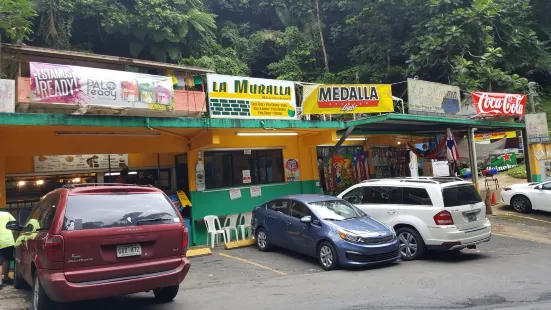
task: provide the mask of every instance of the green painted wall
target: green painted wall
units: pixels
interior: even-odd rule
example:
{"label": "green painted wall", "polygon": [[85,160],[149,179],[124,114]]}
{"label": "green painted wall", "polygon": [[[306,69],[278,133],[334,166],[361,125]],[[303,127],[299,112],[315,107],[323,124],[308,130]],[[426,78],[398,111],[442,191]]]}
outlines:
{"label": "green painted wall", "polygon": [[[287,195],[320,193],[319,189],[316,185],[316,181],[303,181],[299,182],[295,182],[278,184],[261,186],[262,197],[251,197],[249,188],[241,188],[242,199],[231,200],[229,196],[229,189],[201,192],[190,192],[192,204],[193,232],[192,240],[195,245],[202,245],[206,244],[206,228],[202,220],[204,216],[209,215],[225,216],[231,214],[249,212],[254,208],[270,200]],[[225,223],[221,222],[222,226]]]}
{"label": "green painted wall", "polygon": [[530,181],[535,182],[542,182],[542,178],[540,174],[532,174],[532,180]]}

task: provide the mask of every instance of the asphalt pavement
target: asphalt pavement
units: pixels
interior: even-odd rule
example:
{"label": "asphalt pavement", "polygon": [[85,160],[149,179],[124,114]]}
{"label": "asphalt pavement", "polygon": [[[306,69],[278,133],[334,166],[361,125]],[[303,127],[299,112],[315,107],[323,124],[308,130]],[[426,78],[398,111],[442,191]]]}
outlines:
{"label": "asphalt pavement", "polygon": [[[268,253],[259,252],[253,247],[238,249],[230,251],[215,250],[212,256],[193,258],[191,270],[175,301],[167,304],[155,304],[152,293],[143,293],[129,296],[83,302],[67,305],[62,309],[73,310],[121,309],[144,310],[241,309],[470,309],[551,309],[551,265],[548,260],[551,255],[551,245],[510,238],[494,237],[492,241],[481,246],[476,250],[466,250],[460,254],[443,253],[431,255],[423,261],[401,262],[386,267],[355,270],[322,271],[316,260],[281,250]],[[20,310],[28,307],[30,291],[17,291],[10,288],[0,291],[0,310]]]}

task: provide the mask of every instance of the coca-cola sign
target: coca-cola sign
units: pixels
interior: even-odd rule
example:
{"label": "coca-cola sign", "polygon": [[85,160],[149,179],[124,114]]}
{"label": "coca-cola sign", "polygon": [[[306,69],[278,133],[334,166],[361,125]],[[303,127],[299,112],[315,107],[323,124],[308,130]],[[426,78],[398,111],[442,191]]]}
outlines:
{"label": "coca-cola sign", "polygon": [[525,112],[527,96],[522,94],[490,93],[484,92],[473,92],[472,95],[477,114],[481,116],[523,116]]}

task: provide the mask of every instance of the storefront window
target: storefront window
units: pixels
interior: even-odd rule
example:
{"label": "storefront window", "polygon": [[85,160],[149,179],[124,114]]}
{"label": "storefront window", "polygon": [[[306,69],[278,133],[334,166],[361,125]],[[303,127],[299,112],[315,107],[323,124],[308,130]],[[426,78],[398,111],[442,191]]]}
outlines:
{"label": "storefront window", "polygon": [[284,174],[282,150],[254,150],[248,151],[243,150],[239,151],[221,151],[205,152],[205,163],[206,189],[212,189],[241,186],[276,183],[280,183],[284,182]]}

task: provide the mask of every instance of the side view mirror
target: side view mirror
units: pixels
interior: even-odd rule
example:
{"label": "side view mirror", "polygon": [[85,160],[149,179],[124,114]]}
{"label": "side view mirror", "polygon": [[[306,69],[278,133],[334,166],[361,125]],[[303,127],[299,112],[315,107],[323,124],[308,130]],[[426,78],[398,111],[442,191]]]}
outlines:
{"label": "side view mirror", "polygon": [[17,231],[22,231],[23,229],[18,223],[17,221],[9,221],[6,225],[6,227],[4,227],[8,230]]}
{"label": "side view mirror", "polygon": [[311,224],[312,220],[312,217],[310,216],[304,216],[306,217],[302,217],[300,220],[301,223],[307,224]]}
{"label": "side view mirror", "polygon": [[543,189],[542,185],[540,185],[535,188],[538,190],[542,190]]}

